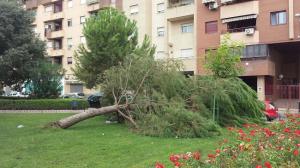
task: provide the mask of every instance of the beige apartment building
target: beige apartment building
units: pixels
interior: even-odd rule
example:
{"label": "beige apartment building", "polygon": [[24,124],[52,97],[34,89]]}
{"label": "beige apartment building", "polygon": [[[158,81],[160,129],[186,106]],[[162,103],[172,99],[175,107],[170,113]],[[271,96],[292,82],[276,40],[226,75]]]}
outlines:
{"label": "beige apartment building", "polygon": [[63,85],[63,94],[67,93],[78,92],[90,93],[94,91],[85,88],[83,83],[76,79],[71,70],[74,65],[74,53],[80,44],[85,44],[85,39],[82,33],[83,26],[87,18],[102,8],[110,6],[120,9],[122,8],[122,0],[101,0],[103,1],[95,0],[26,0],[25,5],[26,9],[32,11],[36,16],[32,26],[37,35],[44,41],[46,41],[48,57],[54,63],[61,64],[66,71],[66,73],[62,81]]}
{"label": "beige apartment building", "polygon": [[148,35],[156,46],[156,52],[155,59],[174,59],[181,60],[183,64],[182,71],[188,74],[193,74],[197,71],[196,40],[196,21],[195,17],[196,11],[196,5],[197,1],[191,0],[123,0],[123,9],[126,15],[130,18],[136,21],[139,29],[139,42],[141,43],[144,37],[144,35]]}
{"label": "beige apartment building", "polygon": [[64,85],[63,93],[78,92],[83,92],[88,93],[92,91],[84,88],[83,83],[77,80],[72,73],[71,68],[74,64],[74,60],[73,56],[79,44],[85,43],[85,39],[82,34],[82,30],[85,19],[102,8],[110,6],[115,7],[121,10],[131,19],[136,21],[139,32],[139,42],[142,43],[145,35],[148,35],[157,48],[156,59],[177,59],[183,62],[182,70],[188,74],[193,74],[197,71],[196,40],[196,21],[195,17],[196,11],[196,1],[192,0],[25,0],[26,9],[35,12],[36,18],[33,24],[33,28],[39,37],[47,43],[47,52],[50,60],[54,63],[61,64],[66,71],[66,75],[62,81]]}

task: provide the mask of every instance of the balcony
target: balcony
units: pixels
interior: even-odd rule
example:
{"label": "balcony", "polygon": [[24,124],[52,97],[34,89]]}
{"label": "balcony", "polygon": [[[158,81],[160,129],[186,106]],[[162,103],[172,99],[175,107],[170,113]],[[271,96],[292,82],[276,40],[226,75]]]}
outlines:
{"label": "balcony", "polygon": [[87,5],[91,5],[94,4],[99,3],[99,0],[87,0],[86,3]]}
{"label": "balcony", "polygon": [[39,2],[39,4],[43,5],[53,3],[63,1],[61,0],[38,0]]}
{"label": "balcony", "polygon": [[59,57],[64,55],[64,53],[63,49],[58,49],[50,48],[46,50],[48,51],[47,52],[50,57]]}
{"label": "balcony", "polygon": [[25,2],[26,10],[33,9],[37,8],[38,6],[38,0],[28,0]]}
{"label": "balcony", "polygon": [[[230,36],[233,41],[237,41],[241,42],[245,44],[255,44],[259,43],[259,32],[255,27],[241,27],[243,28],[229,29],[226,31],[222,31],[221,40],[223,39],[226,33],[230,33]],[[253,28],[254,30],[254,31],[250,33],[245,31],[246,29],[250,29],[248,28]]]}
{"label": "balcony", "polygon": [[242,63],[242,67],[243,67],[245,71],[242,76],[263,76],[267,75],[270,76],[275,76],[275,64],[271,61],[268,59],[256,59],[252,60],[243,60]]}
{"label": "balcony", "polygon": [[98,3],[92,3],[94,4],[89,4],[87,7],[87,11],[91,13],[95,11],[101,10],[100,9],[100,4]]}
{"label": "balcony", "polygon": [[50,21],[54,20],[63,19],[64,17],[64,16],[63,12],[60,12],[56,13],[45,13],[44,16],[44,21]]}
{"label": "balcony", "polygon": [[119,5],[121,1],[117,0],[114,2],[111,0],[88,0],[87,3],[88,6],[87,7],[88,12],[91,12],[89,13],[100,10],[102,8],[111,7],[118,8],[118,3]]}
{"label": "balcony", "polygon": [[220,12],[221,19],[232,18],[242,16],[252,15],[257,14],[255,15],[259,14],[259,2],[257,1],[248,1],[241,3],[237,3],[230,5],[221,6],[220,10],[221,14]]}
{"label": "balcony", "polygon": [[[169,21],[173,21],[180,20],[188,18],[192,18],[194,17],[195,9],[194,1],[188,0],[169,0],[169,3],[168,8],[166,12],[166,17]],[[173,2],[177,2],[178,3],[175,3]]]}
{"label": "balcony", "polygon": [[46,33],[46,37],[49,39],[61,38],[64,37],[64,31],[63,30],[59,30],[57,31],[47,31]]}

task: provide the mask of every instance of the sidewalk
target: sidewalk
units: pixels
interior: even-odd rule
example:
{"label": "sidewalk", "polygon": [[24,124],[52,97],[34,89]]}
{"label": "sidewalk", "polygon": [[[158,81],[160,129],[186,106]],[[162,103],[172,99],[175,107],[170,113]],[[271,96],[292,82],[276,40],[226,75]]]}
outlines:
{"label": "sidewalk", "polygon": [[89,110],[87,109],[85,110],[0,110],[0,113],[79,113]]}

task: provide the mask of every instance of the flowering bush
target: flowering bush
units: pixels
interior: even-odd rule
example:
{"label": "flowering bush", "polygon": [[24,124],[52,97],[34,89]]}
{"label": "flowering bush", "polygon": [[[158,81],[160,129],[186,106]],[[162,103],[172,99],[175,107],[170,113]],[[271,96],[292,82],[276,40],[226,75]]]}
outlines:
{"label": "flowering bush", "polygon": [[[221,142],[219,148],[205,158],[201,159],[199,152],[175,155],[170,155],[170,160],[173,164],[175,168],[242,168],[266,168],[283,167],[296,168],[300,167],[300,158],[299,154],[300,146],[300,115],[287,115],[287,120],[283,121],[283,120],[267,126],[260,126],[256,124],[245,124],[243,129],[231,127],[227,128],[235,138],[230,142],[226,139]],[[161,164],[158,168],[164,168],[164,164]]]}

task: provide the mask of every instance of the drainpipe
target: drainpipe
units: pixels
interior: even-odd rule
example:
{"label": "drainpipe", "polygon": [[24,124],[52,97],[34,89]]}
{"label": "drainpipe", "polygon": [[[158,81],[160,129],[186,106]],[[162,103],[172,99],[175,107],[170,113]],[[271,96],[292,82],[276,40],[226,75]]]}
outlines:
{"label": "drainpipe", "polygon": [[291,40],[294,39],[294,0],[289,0],[289,37]]}

